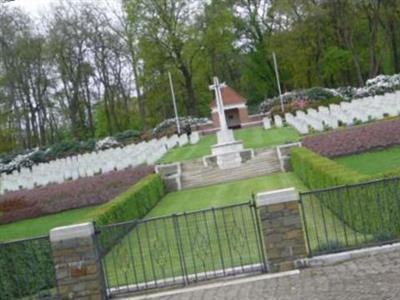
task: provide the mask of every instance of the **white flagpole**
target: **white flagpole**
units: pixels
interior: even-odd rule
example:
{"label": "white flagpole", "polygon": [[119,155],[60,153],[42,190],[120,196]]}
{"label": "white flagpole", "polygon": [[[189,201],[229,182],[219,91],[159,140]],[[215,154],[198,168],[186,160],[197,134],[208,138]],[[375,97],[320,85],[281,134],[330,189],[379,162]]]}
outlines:
{"label": "white flagpole", "polygon": [[169,79],[171,91],[173,103],[175,115],[176,121],[177,130],[179,135],[181,134],[181,131],[179,119],[178,112],[177,108],[175,95],[173,83],[171,74],[172,73],[168,72]]}
{"label": "white flagpole", "polygon": [[279,73],[277,61],[276,56],[274,51],[273,54],[273,58],[275,71],[276,77],[278,88],[280,100],[281,108],[282,112],[284,112],[284,106],[282,94],[280,82],[280,78]]}

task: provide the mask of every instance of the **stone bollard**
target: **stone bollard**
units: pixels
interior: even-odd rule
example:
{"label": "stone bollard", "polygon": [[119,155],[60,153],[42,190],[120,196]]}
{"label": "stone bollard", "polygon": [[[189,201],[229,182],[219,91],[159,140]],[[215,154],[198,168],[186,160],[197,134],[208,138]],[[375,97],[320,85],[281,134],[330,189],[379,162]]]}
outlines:
{"label": "stone bollard", "polygon": [[281,272],[295,269],[294,262],[298,259],[306,257],[306,246],[302,226],[298,200],[300,195],[292,188],[281,190],[257,194],[256,199],[259,210],[261,224],[269,270],[272,272]]}
{"label": "stone bollard", "polygon": [[72,299],[104,300],[107,299],[104,278],[102,270],[101,263],[97,247],[94,226],[92,223],[87,223],[78,225],[56,228],[50,231],[50,239],[56,275],[57,286],[60,300]]}

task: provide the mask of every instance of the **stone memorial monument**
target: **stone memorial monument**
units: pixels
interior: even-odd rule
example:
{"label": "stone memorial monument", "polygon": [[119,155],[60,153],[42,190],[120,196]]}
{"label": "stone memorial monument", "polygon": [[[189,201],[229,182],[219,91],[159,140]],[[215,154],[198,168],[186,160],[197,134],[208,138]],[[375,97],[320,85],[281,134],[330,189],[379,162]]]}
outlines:
{"label": "stone memorial monument", "polygon": [[212,146],[212,156],[216,157],[217,166],[221,169],[228,169],[238,167],[242,164],[241,152],[244,150],[243,141],[236,141],[234,137],[233,130],[228,129],[225,113],[223,101],[221,91],[226,85],[220,83],[218,78],[214,76],[214,83],[208,88],[215,91],[215,96],[218,113],[218,115],[220,122],[220,128],[217,133],[217,137],[218,143]]}

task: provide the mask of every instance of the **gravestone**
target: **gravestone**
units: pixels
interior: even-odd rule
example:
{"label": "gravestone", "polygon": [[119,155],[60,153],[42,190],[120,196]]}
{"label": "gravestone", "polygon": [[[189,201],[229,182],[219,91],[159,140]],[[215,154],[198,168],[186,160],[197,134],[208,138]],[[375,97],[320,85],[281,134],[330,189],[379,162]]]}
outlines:
{"label": "gravestone", "polygon": [[265,130],[267,130],[271,128],[271,120],[267,117],[266,116],[263,120],[263,125]]}
{"label": "gravestone", "polygon": [[283,127],[283,122],[282,118],[278,115],[276,115],[275,117],[274,115],[274,120],[275,126],[279,128]]}

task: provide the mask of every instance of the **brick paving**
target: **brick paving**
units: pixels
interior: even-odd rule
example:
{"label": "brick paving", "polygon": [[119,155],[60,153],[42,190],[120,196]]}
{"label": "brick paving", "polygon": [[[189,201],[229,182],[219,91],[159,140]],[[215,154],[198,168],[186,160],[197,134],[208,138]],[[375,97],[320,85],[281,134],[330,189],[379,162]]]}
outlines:
{"label": "brick paving", "polygon": [[230,299],[251,300],[261,299],[274,300],[276,299],[283,300],[383,300],[400,299],[400,252],[393,252],[362,258],[332,266],[314,268],[302,270],[300,275],[257,281],[222,287],[198,290],[169,296],[153,298],[159,300],[219,300]]}

